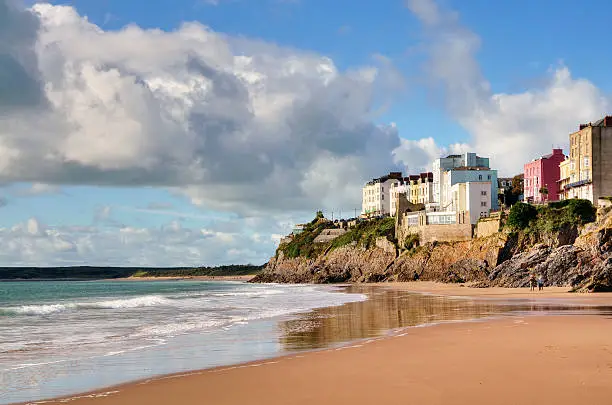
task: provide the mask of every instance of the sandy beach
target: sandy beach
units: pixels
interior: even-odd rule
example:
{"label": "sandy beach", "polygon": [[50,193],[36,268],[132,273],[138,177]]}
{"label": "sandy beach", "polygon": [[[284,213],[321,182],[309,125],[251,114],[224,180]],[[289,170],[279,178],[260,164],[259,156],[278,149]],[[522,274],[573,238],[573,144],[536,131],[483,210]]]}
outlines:
{"label": "sandy beach", "polygon": [[[343,347],[290,355],[269,360],[169,376],[109,388],[73,399],[73,404],[216,404],[339,404],[405,403],[426,404],[574,404],[578,403],[609,404],[612,397],[612,317],[609,310],[599,315],[535,316],[516,315],[496,320],[450,323],[429,327],[409,328],[389,337],[361,340]],[[612,304],[612,294],[570,294],[561,289],[549,289],[542,293],[533,293],[526,289],[478,289],[433,283],[407,283],[384,286],[388,288],[439,294],[513,299],[538,298],[562,298],[566,301],[603,305]]]}

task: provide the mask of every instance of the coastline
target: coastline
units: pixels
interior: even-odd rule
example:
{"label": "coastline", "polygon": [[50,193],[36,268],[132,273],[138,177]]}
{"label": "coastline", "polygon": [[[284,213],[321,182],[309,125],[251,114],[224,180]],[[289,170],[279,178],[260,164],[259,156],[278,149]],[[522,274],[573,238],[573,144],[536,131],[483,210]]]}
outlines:
{"label": "coastline", "polygon": [[179,281],[183,280],[206,281],[241,281],[246,282],[252,279],[256,275],[239,275],[237,276],[181,276],[177,277],[173,276],[163,276],[155,277],[157,276],[130,277],[111,279],[104,281]]}
{"label": "coastline", "polygon": [[[286,375],[306,375],[319,381],[317,376],[327,375],[331,381],[344,379],[330,373],[330,369],[349,378],[362,378],[355,385],[372,385],[370,379],[375,378],[367,372],[354,376],[354,367],[368,369],[368,362],[379,362],[382,367],[391,367],[395,361],[394,355],[387,352],[392,348],[414,355],[433,350],[435,356],[430,359],[431,367],[440,368],[454,367],[446,357],[437,356],[436,346],[431,343],[415,346],[415,341],[423,343],[435,337],[441,345],[451,345],[455,350],[450,356],[466,355],[481,358],[481,353],[460,346],[455,342],[467,331],[477,331],[474,337],[493,329],[499,332],[493,340],[489,336],[484,343],[495,346],[503,345],[515,326],[524,326],[529,340],[541,345],[543,328],[557,331],[556,336],[573,336],[570,344],[581,351],[589,351],[577,330],[592,329],[609,335],[612,322],[602,317],[584,316],[514,316],[509,318],[443,323],[429,327],[407,327],[401,332],[371,339],[355,339],[340,346],[286,355],[240,364],[166,375],[128,383],[67,397],[30,403],[53,403],[68,400],[77,404],[94,399],[100,404],[150,404],[171,402],[184,404],[199,403],[205,398],[213,403],[226,404],[248,401],[258,403],[307,403],[298,399],[309,394],[295,386],[297,398],[291,397],[293,391],[285,387],[293,386],[293,380]],[[578,294],[565,292],[561,289],[549,289],[543,293],[531,292],[527,289],[480,289],[437,283],[404,283],[374,284],[373,287],[425,294],[458,297],[505,299],[512,300],[562,298],[563,302],[606,306],[612,304],[612,294]],[[349,400],[343,396],[347,393],[339,386],[336,393],[328,386],[329,401],[325,402],[322,397],[315,397],[318,403],[336,403]],[[283,388],[279,397],[271,386],[269,394],[262,392],[260,386],[251,386],[253,381],[268,381],[269,377]],[[241,390],[243,396],[226,393],[221,387],[228,389],[231,385],[251,388]],[[502,364],[509,361],[508,367],[517,367],[515,359],[505,358],[500,360],[499,368],[507,368]],[[397,376],[407,373],[410,379],[415,381],[420,378],[412,371],[404,370]],[[355,357],[343,355],[338,361],[336,353],[354,353]],[[439,403],[430,397],[423,397],[424,403]],[[612,358],[606,358],[610,365],[606,373],[612,373]],[[359,398],[351,398],[350,402],[361,403]],[[540,325],[534,330],[530,330],[529,325]],[[365,399],[373,393],[363,392]],[[410,391],[419,388],[409,384]],[[594,398],[592,403],[603,403]],[[555,372],[554,367],[546,372]],[[258,393],[255,397],[250,390]],[[475,349],[483,349],[477,345]]]}

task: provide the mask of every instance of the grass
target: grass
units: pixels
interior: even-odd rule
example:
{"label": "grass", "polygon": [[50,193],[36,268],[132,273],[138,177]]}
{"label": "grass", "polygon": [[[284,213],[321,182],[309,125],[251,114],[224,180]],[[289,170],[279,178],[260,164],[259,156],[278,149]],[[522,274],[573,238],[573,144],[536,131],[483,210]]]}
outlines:
{"label": "grass", "polygon": [[329,249],[332,250],[353,244],[367,249],[373,247],[378,237],[384,237],[396,244],[395,235],[395,219],[391,217],[377,218],[360,222],[344,234],[327,243],[314,243],[315,238],[324,230],[334,227],[331,223],[317,216],[315,219],[305,226],[303,232],[294,236],[291,241],[280,245],[277,251],[277,256],[280,251],[288,258],[295,258],[299,257],[310,258],[316,257]]}
{"label": "grass", "polygon": [[353,243],[366,249],[374,246],[377,238],[381,237],[385,237],[391,242],[396,243],[395,236],[395,219],[392,217],[384,217],[361,222],[344,234],[334,239],[331,243],[331,250],[336,249]]}

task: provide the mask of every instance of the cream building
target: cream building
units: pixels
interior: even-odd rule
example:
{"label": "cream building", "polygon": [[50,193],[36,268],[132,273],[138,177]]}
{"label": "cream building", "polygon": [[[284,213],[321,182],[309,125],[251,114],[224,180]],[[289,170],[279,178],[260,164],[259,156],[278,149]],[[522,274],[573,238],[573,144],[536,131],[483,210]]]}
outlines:
{"label": "cream building", "polygon": [[564,194],[566,198],[578,198],[587,199],[596,204],[599,197],[612,196],[612,116],[607,116],[594,123],[580,125],[579,131],[570,134],[569,177],[569,181],[564,187]]}
{"label": "cream building", "polygon": [[391,189],[394,184],[398,184],[402,182],[402,172],[392,172],[382,177],[373,179],[364,186],[362,190],[362,215],[367,216],[386,215],[390,215],[392,206]]}
{"label": "cream building", "polygon": [[560,179],[558,183],[559,193],[559,198],[562,200],[574,197],[570,197],[570,189],[566,187],[570,184],[570,164],[571,162],[568,156],[564,161],[560,163],[559,168],[560,166]]}

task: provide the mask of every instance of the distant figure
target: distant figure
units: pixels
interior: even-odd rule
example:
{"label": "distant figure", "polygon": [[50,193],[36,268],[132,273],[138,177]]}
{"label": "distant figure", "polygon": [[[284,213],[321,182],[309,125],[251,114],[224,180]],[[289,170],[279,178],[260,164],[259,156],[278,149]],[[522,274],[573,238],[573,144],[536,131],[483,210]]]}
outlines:
{"label": "distant figure", "polygon": [[543,284],[544,284],[542,275],[538,275],[537,282],[539,292],[543,290]]}
{"label": "distant figure", "polygon": [[535,276],[532,272],[529,277],[530,291],[534,291],[535,290],[536,282]]}

